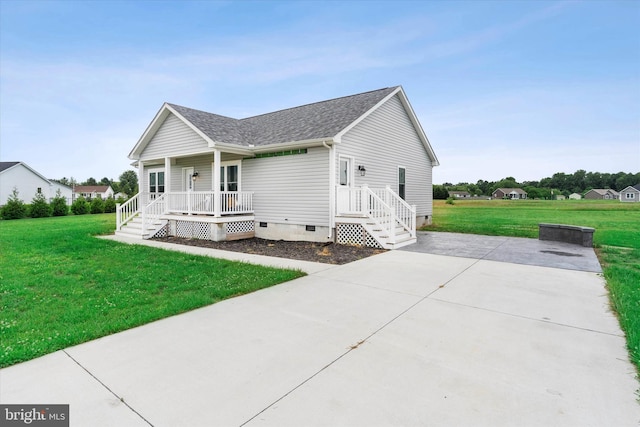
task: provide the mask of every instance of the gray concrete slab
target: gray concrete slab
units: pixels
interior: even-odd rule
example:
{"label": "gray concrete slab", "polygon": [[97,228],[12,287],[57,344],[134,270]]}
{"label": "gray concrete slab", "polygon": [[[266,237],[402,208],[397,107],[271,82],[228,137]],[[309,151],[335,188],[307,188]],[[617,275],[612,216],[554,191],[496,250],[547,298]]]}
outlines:
{"label": "gray concrete slab", "polygon": [[482,259],[519,264],[532,265],[583,271],[601,272],[601,267],[593,248],[561,242],[541,241],[536,239],[495,236],[486,236],[469,234],[434,232],[418,232],[416,244],[399,249],[405,251]]}
{"label": "gray concrete slab", "polygon": [[405,251],[391,251],[353,263],[322,270],[300,279],[90,342],[29,362],[0,370],[0,403],[70,403],[72,419],[105,418],[104,425],[138,425],[140,421],[156,426],[276,425],[281,426],[496,425],[638,425],[640,412],[635,393],[639,385],[625,349],[624,338],[605,302],[603,278],[595,273]]}

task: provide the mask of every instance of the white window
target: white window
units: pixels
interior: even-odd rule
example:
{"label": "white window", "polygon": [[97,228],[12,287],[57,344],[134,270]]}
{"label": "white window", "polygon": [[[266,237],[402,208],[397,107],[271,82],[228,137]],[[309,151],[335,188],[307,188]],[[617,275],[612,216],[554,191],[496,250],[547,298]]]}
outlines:
{"label": "white window", "polygon": [[635,194],[633,193],[626,193],[626,199],[633,199],[635,198]]}
{"label": "white window", "polygon": [[148,175],[149,193],[154,194],[165,193],[165,174],[164,170],[150,170]]}
{"label": "white window", "polygon": [[241,161],[235,161],[221,162],[219,170],[220,178],[220,191],[241,191]]}
{"label": "white window", "polygon": [[404,167],[398,167],[398,194],[404,201],[406,197],[406,168]]}

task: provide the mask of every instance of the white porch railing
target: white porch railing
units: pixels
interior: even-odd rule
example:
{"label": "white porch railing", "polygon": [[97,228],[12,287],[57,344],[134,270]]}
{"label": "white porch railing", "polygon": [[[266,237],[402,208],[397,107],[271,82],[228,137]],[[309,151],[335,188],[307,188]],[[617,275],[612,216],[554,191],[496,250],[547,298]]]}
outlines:
{"label": "white porch railing", "polygon": [[216,208],[220,209],[218,215],[228,215],[253,213],[253,192],[218,192],[219,196],[219,207],[216,207],[214,202],[216,193],[211,191],[175,192],[167,193],[167,213],[182,213],[193,214],[216,215]]}
{"label": "white porch railing", "polygon": [[368,217],[388,234],[390,243],[395,243],[396,225],[400,226],[408,232],[412,238],[416,238],[416,207],[408,204],[387,186],[383,189],[370,189],[367,185],[357,188],[337,187],[336,194],[336,211],[337,215]]}
{"label": "white porch railing", "polygon": [[142,208],[141,212],[142,224],[143,236],[146,232],[155,221],[160,219],[160,218],[166,211],[166,193],[157,195],[152,202]]}
{"label": "white porch railing", "polygon": [[[253,213],[253,192],[219,192],[219,204],[217,208],[213,202],[216,193],[212,191],[204,192],[175,192],[155,194],[151,193],[139,193],[121,205],[116,206],[116,230],[120,231],[124,225],[140,213],[144,228],[165,214],[177,213],[213,215],[233,215]],[[220,211],[216,214],[216,208]]]}
{"label": "white porch railing", "polygon": [[124,225],[132,219],[139,212],[139,208],[140,192],[122,204],[116,206],[116,230],[120,231]]}
{"label": "white porch railing", "polygon": [[409,231],[412,237],[416,237],[416,207],[409,204],[404,200],[388,186],[382,189],[371,190],[393,208],[395,212],[396,219],[405,229]]}

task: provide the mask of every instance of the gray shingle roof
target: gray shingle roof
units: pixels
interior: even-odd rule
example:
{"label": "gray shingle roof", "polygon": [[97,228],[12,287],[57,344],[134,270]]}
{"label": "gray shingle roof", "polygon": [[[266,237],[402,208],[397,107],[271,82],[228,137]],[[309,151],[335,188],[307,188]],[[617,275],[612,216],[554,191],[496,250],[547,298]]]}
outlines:
{"label": "gray shingle roof", "polygon": [[1,172],[14,166],[21,162],[0,162],[0,172]]}
{"label": "gray shingle roof", "polygon": [[211,139],[216,142],[247,146],[252,145],[258,146],[279,143],[327,138],[331,138],[347,127],[397,88],[396,86],[296,107],[243,119],[235,119],[188,108],[173,104],[168,104]]}

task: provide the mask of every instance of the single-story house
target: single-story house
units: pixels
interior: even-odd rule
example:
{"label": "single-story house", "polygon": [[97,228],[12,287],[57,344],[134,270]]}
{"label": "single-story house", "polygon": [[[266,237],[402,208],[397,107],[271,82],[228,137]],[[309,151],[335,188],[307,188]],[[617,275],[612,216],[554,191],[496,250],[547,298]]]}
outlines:
{"label": "single-story house", "polygon": [[569,199],[577,200],[581,200],[582,199],[582,195],[578,193],[573,193],[568,196]]}
{"label": "single-story house", "polygon": [[640,184],[638,184],[633,186],[629,186],[623,189],[619,194],[619,200],[622,202],[640,202]]}
{"label": "single-story house", "polygon": [[588,191],[584,195],[584,199],[599,200],[615,200],[619,198],[619,193],[614,190],[610,189],[593,189]]}
{"label": "single-story house", "polygon": [[127,234],[147,238],[164,235],[215,240],[227,240],[250,237],[366,245],[393,249],[416,241],[416,228],[432,220],[432,170],[439,162],[401,85],[310,104],[241,119],[235,119],[168,103],[162,106],[129,154],[138,170],[141,192],[117,208],[117,234]]}
{"label": "single-story house", "polygon": [[74,186],[74,199],[81,196],[88,200],[98,197],[104,200],[110,197],[114,197],[114,192],[111,186],[100,185],[96,186]]}
{"label": "single-story house", "polygon": [[555,199],[558,200],[565,200],[566,198],[567,197],[561,194],[559,194],[555,196]]}
{"label": "single-story house", "polygon": [[13,193],[14,187],[18,192],[18,197],[25,203],[30,203],[36,194],[40,193],[44,195],[45,199],[49,202],[57,195],[59,189],[61,194],[70,204],[72,196],[72,188],[49,179],[23,162],[17,161],[12,162],[0,162],[0,206],[5,205],[8,199]]}
{"label": "single-story house", "polygon": [[498,188],[493,192],[492,197],[495,199],[502,199],[506,198],[511,199],[527,199],[527,193],[523,190],[519,188]]}
{"label": "single-story house", "polygon": [[456,198],[471,198],[471,194],[469,192],[465,191],[448,191],[449,197]]}

